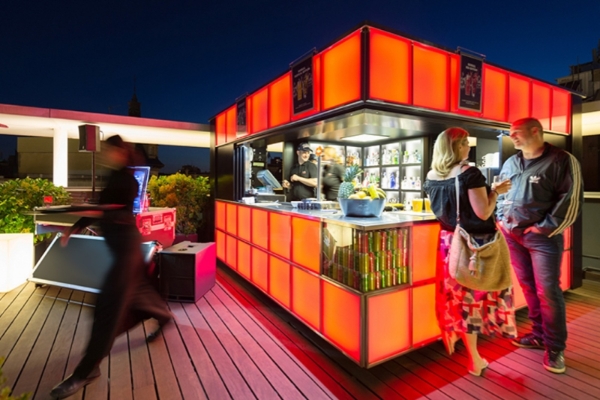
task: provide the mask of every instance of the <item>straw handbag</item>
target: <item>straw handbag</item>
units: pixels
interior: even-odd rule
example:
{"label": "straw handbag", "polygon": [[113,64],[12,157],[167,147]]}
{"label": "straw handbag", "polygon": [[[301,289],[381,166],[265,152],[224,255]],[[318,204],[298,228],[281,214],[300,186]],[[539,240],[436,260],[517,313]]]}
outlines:
{"label": "straw handbag", "polygon": [[457,222],[455,231],[452,239],[449,258],[449,275],[463,286],[474,290],[485,291],[499,291],[507,288],[512,285],[510,258],[509,250],[503,235],[499,230],[496,231],[492,240],[482,245],[478,244],[467,231],[460,227],[459,194],[458,174],[455,179],[457,203]]}

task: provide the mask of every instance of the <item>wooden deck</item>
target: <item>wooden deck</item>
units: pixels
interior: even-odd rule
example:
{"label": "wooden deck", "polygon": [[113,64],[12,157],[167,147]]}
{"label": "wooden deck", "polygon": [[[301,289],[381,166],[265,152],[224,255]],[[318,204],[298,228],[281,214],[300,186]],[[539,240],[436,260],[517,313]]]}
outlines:
{"label": "wooden deck", "polygon": [[[448,356],[439,342],[368,370],[360,368],[262,294],[228,270],[219,268],[217,285],[196,304],[169,303],[177,322],[165,331],[164,337],[149,345],[144,340],[146,326],[139,326],[117,340],[110,355],[101,363],[102,377],[72,397],[85,400],[98,399],[252,399],[328,399],[422,398],[441,399],[599,399],[600,392],[600,283],[589,282],[582,288],[566,293],[569,336],[566,354],[567,374],[557,375],[546,372],[541,366],[543,351],[517,349],[504,340],[483,338],[480,342],[481,354],[490,361],[490,366],[480,378],[467,374],[465,350],[461,346],[453,356]],[[0,356],[7,356],[2,369],[15,394],[30,392],[35,399],[47,399],[50,388],[73,370],[87,341],[92,313],[93,295],[71,290],[27,284],[0,297]],[[526,312],[518,311],[519,327],[523,333],[529,328]]]}

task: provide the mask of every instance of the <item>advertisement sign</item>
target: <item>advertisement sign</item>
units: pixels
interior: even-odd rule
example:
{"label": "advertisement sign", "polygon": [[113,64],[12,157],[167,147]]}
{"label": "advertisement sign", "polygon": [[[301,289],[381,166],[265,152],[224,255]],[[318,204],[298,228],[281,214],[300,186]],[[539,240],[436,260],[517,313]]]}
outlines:
{"label": "advertisement sign", "polygon": [[247,127],[246,116],[247,116],[246,109],[247,111],[246,104],[246,96],[236,102],[237,108],[237,137],[241,137],[247,135]]}
{"label": "advertisement sign", "polygon": [[313,70],[313,57],[311,56],[291,66],[292,84],[292,97],[293,114],[295,115],[314,109]]}
{"label": "advertisement sign", "polygon": [[465,110],[481,112],[482,108],[481,94],[482,82],[482,76],[483,60],[475,57],[464,54],[461,54],[460,75],[459,102],[458,107]]}

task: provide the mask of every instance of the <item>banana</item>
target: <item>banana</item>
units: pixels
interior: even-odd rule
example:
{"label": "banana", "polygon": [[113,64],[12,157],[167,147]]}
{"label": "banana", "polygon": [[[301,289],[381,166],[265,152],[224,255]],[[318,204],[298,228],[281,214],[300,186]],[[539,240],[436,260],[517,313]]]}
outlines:
{"label": "banana", "polygon": [[379,198],[385,199],[387,198],[387,194],[383,189],[379,188],[376,189]]}

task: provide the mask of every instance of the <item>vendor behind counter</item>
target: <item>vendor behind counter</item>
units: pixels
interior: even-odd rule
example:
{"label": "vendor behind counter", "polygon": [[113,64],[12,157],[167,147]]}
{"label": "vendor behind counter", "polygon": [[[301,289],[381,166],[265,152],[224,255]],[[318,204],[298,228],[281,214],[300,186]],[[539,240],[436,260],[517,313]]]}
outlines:
{"label": "vendor behind counter", "polygon": [[307,198],[311,198],[315,197],[315,189],[317,185],[317,181],[318,171],[316,165],[309,161],[310,155],[313,152],[307,143],[300,143],[297,147],[296,151],[297,157],[297,162],[291,169],[289,175],[282,183],[283,187],[289,191],[286,197],[288,201],[300,201]]}

